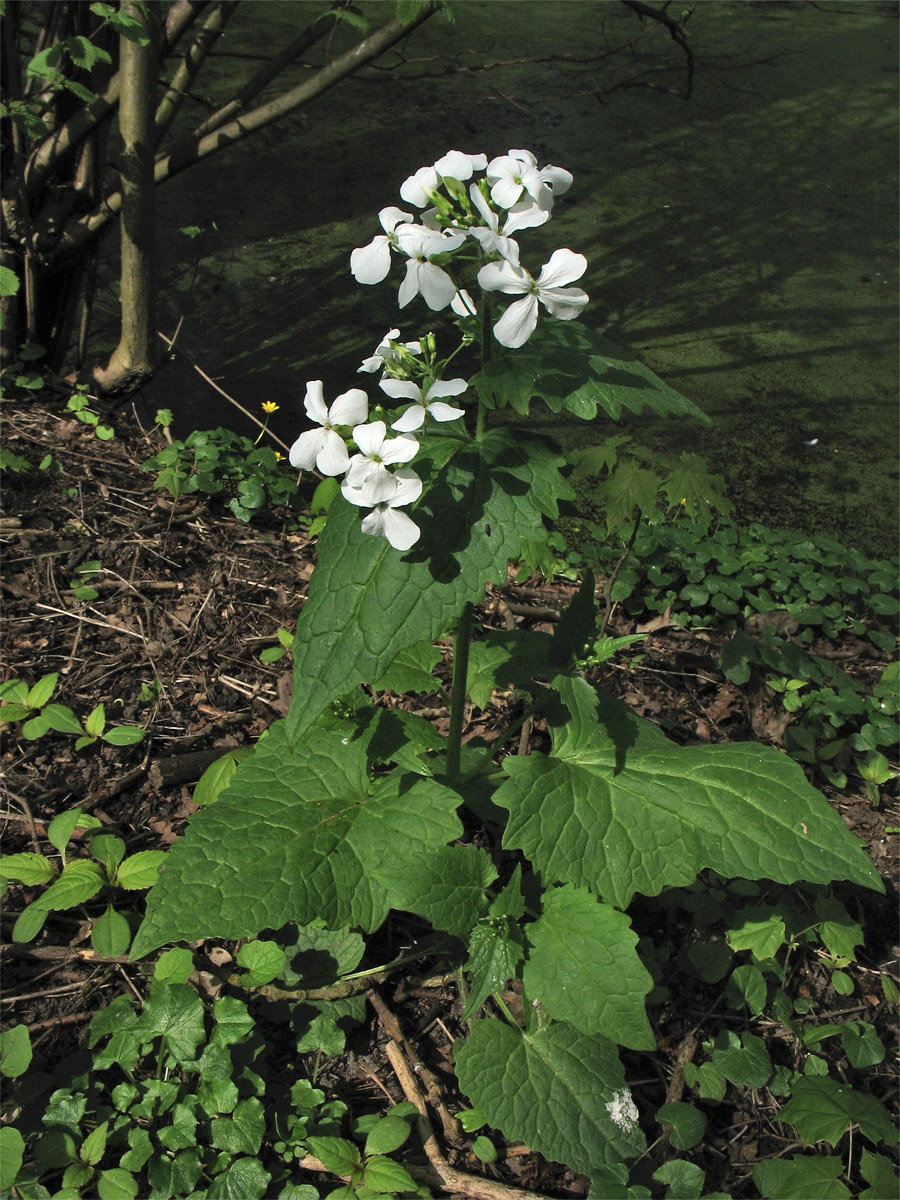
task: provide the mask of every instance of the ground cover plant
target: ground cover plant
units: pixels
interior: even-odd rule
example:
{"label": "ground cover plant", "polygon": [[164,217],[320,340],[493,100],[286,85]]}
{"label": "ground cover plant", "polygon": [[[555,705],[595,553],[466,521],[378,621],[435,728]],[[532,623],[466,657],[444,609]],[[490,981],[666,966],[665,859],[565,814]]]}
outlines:
{"label": "ground cover plant", "polygon": [[[400,197],[425,215],[382,209],[383,234],[351,260],[359,282],[380,283],[396,255],[407,260],[401,305],[417,290],[434,312],[455,304],[462,343],[445,352],[430,331],[406,343],[393,328],[363,367],[383,372],[378,410],[358,387],[327,404],[320,385],[309,383],[305,407],[319,428],[300,434],[290,461],[336,480],[292,645],[294,694],[262,737],[215,765],[193,797],[203,803],[167,857],[131,950],[131,971],[169,942],[206,945],[168,950],[151,965],[140,1005],[123,995],[92,1019],[88,1055],[30,1083],[27,1038],[14,1029],[5,1069],[22,1083],[14,1120],[5,1128],[4,1184],[23,1195],[285,1196],[461,1193],[506,1196],[515,1182],[553,1196],[889,1195],[896,1132],[887,1107],[886,1042],[898,997],[892,977],[857,957],[883,881],[844,823],[796,762],[757,741],[683,744],[614,696],[610,674],[652,631],[616,628],[611,609],[621,569],[567,588],[549,631],[512,622],[509,562],[550,554],[546,525],[574,495],[564,457],[550,444],[509,432],[489,418],[494,408],[543,402],[586,418],[645,405],[684,418],[693,407],[618,349],[545,318],[572,320],[584,303],[581,255],[558,250],[536,278],[522,268],[514,233],[545,222],[572,178],[519,150],[494,160],[452,152],[404,183]],[[321,1083],[364,1020],[366,994],[388,1039],[387,1057],[407,1099],[372,1114],[329,1098]],[[622,477],[609,502],[639,513],[658,503],[708,525],[720,498],[701,466],[685,462],[677,480]],[[434,995],[448,1003],[427,1065],[380,992],[399,977],[422,1007],[405,1018],[431,1029]],[[733,1124],[766,1153],[716,1160]],[[257,652],[279,640],[282,614],[273,613]],[[504,695],[490,731],[471,718]],[[449,362],[472,364],[470,379],[447,378]],[[439,1148],[427,1114],[440,1116],[446,1151]],[[479,281],[477,302],[463,284],[466,269]],[[498,314],[492,293],[518,297]]]}

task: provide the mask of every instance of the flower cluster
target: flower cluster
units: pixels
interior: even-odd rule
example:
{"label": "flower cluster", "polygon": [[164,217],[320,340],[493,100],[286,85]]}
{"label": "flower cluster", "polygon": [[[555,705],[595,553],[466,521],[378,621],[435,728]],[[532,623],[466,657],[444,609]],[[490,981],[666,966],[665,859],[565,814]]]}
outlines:
{"label": "flower cluster", "polygon": [[[368,421],[368,394],[356,387],[338,396],[330,407],[326,406],[322,380],[309,381],[303,407],[317,427],[301,434],[290,449],[289,460],[293,467],[309,471],[316,467],[324,476],[343,477],[341,492],[351,504],[372,510],[362,520],[363,533],[385,537],[395,549],[406,551],[419,539],[420,529],[402,509],[420,498],[423,481],[407,466],[419,449],[419,443],[410,432],[422,428],[427,415],[440,422],[453,420],[463,416],[463,410],[445,403],[441,398],[460,395],[468,385],[461,379],[433,382],[425,393],[411,380],[384,378],[380,385],[388,396],[413,402],[391,426],[398,434],[390,436],[382,420]],[[391,335],[399,332],[392,329],[373,357],[382,363],[392,352]],[[358,452],[351,456],[346,446],[350,434]]]}
{"label": "flower cluster", "polygon": [[378,217],[384,233],[351,253],[351,272],[360,284],[380,283],[389,273],[394,253],[406,259],[406,273],[399,290],[399,307],[404,308],[418,294],[434,312],[450,307],[460,316],[475,315],[477,306],[453,276],[456,262],[474,258],[480,266],[476,278],[481,290],[518,297],[493,326],[494,337],[503,345],[514,349],[524,344],[535,330],[540,305],[558,319],[569,320],[577,316],[589,299],[583,290],[566,286],[582,276],[588,263],[584,256],[567,249],[556,250],[535,279],[521,264],[519,246],[511,234],[543,224],[550,218],[555,198],[570,189],[572,174],[556,166],[539,167],[531,151],[514,149],[489,161],[485,154],[469,154],[453,150],[405,180],[399,194],[408,205],[424,210],[417,224],[412,213],[391,205],[381,210]]}

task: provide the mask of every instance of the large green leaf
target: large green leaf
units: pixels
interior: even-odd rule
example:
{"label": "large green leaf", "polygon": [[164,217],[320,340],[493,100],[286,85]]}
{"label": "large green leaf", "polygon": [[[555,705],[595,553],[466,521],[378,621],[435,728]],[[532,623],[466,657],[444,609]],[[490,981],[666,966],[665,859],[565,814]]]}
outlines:
{"label": "large green leaf", "polygon": [[353,739],[340,728],[314,729],[292,750],[287,743],[285,723],[277,722],[249,758],[241,762],[231,782],[216,803],[196,813],[184,838],[174,846],[147,901],[147,914],[133,945],[135,958],[168,941],[205,937],[254,937],[264,928],[279,928],[289,920],[304,924],[320,918],[330,927],[357,926],[369,931],[379,927],[394,904],[419,912],[417,896],[405,876],[423,881],[422,903],[430,919],[441,925],[425,867],[434,852],[460,836],[463,827],[456,814],[460,795],[434,780],[398,771],[369,780],[366,771],[368,747],[365,737]]}
{"label": "large green leaf", "polygon": [[636,954],[637,935],[632,932],[627,916],[609,905],[598,902],[588,891],[567,886],[544,893],[541,917],[526,929],[530,948],[523,976],[527,996],[539,1000],[551,1016],[565,1021],[587,1034],[615,1031],[615,1041],[632,1049],[654,1049],[656,1042],[646,1016],[644,998],[653,986],[653,979]]}
{"label": "large green leaf", "polygon": [[499,408],[509,405],[523,415],[527,414],[531,400],[539,396],[555,414],[566,409],[580,419],[593,420],[599,407],[617,421],[625,410],[636,413],[648,409],[660,416],[688,416],[708,422],[709,418],[695,405],[660,379],[628,350],[613,343],[579,323],[542,322],[527,346],[512,353],[498,352],[472,380],[483,403]]}
{"label": "large green leaf", "polygon": [[474,1022],[468,1040],[456,1049],[456,1065],[461,1088],[475,1106],[484,1112],[489,1124],[501,1129],[509,1140],[521,1140],[548,1158],[590,1175],[619,1174],[616,1169],[624,1159],[642,1154],[646,1143],[637,1123],[614,1042],[600,1036],[583,1035],[565,1022],[556,1022],[534,1033],[524,1032],[498,1020],[486,1018]]}
{"label": "large green leaf", "polygon": [[290,741],[297,742],[329,703],[365,681],[379,687],[394,677],[394,662],[399,650],[433,642],[454,625],[465,603],[482,601],[487,583],[505,580],[508,559],[519,556],[524,535],[533,538],[545,518],[558,516],[557,500],[573,496],[559,469],[565,460],[541,442],[500,429],[491,431],[479,443],[453,438],[430,439],[413,464],[424,475],[430,462],[446,462],[435,484],[428,488],[412,515],[421,529],[421,540],[405,555],[392,548],[385,539],[362,534],[358,510],[341,499],[335,500],[319,545],[319,562],[310,582],[309,597],[300,614],[294,644],[295,698],[287,718]]}
{"label": "large green leaf", "polygon": [[653,896],[666,887],[688,884],[704,866],[730,877],[768,878],[779,882],[848,880],[882,891],[880,877],[838,814],[808,782],[799,765],[772,749],[754,744],[677,747],[654,726],[607,696],[598,696],[583,679],[559,677],[557,685],[573,719],[552,728],[553,748],[551,755],[509,756],[502,765],[510,778],[495,792],[495,802],[510,811],[503,846],[523,850],[548,883],[567,882],[593,890],[622,909],[637,891]]}

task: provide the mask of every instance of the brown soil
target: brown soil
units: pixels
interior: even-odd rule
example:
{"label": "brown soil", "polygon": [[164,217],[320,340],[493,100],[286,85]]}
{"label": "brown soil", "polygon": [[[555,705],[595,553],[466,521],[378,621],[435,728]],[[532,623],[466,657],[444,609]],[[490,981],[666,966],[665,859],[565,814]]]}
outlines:
{"label": "brown soil", "polygon": [[[34,464],[51,452],[59,469],[6,472],[0,538],[4,552],[3,678],[36,679],[58,671],[57,700],[84,718],[101,699],[110,721],[145,725],[146,741],[133,747],[94,745],[74,754],[72,737],[55,733],[27,742],[16,725],[8,729],[3,752],[2,832],[5,851],[47,850],[46,827],[55,815],[78,805],[121,833],[130,851],[171,846],[194,810],[190,790],[205,765],[229,747],[252,744],[272,721],[285,713],[290,690],[290,658],[265,666],[258,654],[296,621],[315,561],[314,545],[277,510],[248,526],[234,519],[218,500],[187,497],[175,504],[139,466],[161,446],[128,415],[114,415],[118,436],[107,444],[62,412],[62,403],[40,400],[5,417],[5,446]],[[40,936],[27,946],[9,944],[15,916],[34,894],[13,886],[2,920],[7,958],[3,1024],[26,1023],[42,1064],[51,1065],[82,1041],[91,1015],[119,993],[144,987],[141,965],[98,958],[88,943],[93,910],[52,914]],[[663,627],[648,637],[640,664],[603,665],[603,685],[683,742],[759,739],[779,746],[785,724],[765,688],[735,689],[716,668],[719,635]],[[837,996],[813,958],[801,963],[795,986],[807,989],[828,1020],[850,1011],[874,1022],[887,1042],[893,1037],[877,973],[893,968],[893,904],[849,890],[844,898],[868,939],[859,963],[848,968],[857,986],[851,999]],[[423,986],[396,975],[379,992],[441,1088],[437,1114],[465,1106],[452,1075],[452,1036],[459,1010],[453,985]],[[735,1100],[697,1158],[712,1183],[736,1196],[754,1194],[748,1175],[757,1158],[797,1150],[773,1133],[776,1106],[759,1095],[755,1106]],[[369,1022],[355,1034],[350,1054],[325,1064],[319,1085],[369,1109],[404,1095],[385,1050],[391,1032],[390,1013],[369,1008]],[[501,1163],[488,1169],[434,1120],[444,1153],[460,1170],[559,1196],[584,1196],[587,1183],[520,1146],[501,1147]],[[884,803],[876,810],[861,791],[828,794],[896,897],[898,850],[888,830],[900,824],[896,789],[887,788]],[[638,1080],[636,1092],[659,1104],[707,999],[687,993],[670,999],[658,1018],[657,1080]],[[574,589],[568,583],[537,580],[488,599],[487,619],[547,629]],[[76,600],[69,583],[87,559],[102,562],[95,600]],[[489,738],[508,721],[503,696],[472,718],[470,732]],[[841,663],[843,669],[877,679],[878,667],[860,642]],[[866,1075],[865,1085],[889,1104],[898,1093],[885,1064]],[[393,953],[423,935],[408,918],[390,928]],[[432,695],[416,702],[441,723],[440,699]],[[646,1077],[648,1056],[634,1056],[636,1069]],[[139,699],[155,681],[160,684],[157,698]],[[633,917],[639,930],[645,918],[638,904]],[[486,1182],[470,1195],[489,1195]],[[679,933],[673,923],[673,959]]]}

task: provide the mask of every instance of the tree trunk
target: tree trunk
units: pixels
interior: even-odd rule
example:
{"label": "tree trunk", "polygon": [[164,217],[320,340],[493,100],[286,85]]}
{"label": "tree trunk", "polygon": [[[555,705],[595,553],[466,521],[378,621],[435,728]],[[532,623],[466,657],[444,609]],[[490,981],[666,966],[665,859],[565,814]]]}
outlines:
{"label": "tree trunk", "polygon": [[119,166],[122,193],[120,298],[122,319],[120,340],[107,365],[93,369],[92,382],[107,393],[133,390],[151,377],[160,359],[155,317],[154,246],[154,160],[156,93],[156,72],[160,31],[157,5],[146,6],[134,0],[123,0],[121,11],[141,21],[150,37],[147,46],[120,37],[120,61],[121,89],[119,123],[123,146]]}

